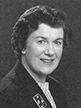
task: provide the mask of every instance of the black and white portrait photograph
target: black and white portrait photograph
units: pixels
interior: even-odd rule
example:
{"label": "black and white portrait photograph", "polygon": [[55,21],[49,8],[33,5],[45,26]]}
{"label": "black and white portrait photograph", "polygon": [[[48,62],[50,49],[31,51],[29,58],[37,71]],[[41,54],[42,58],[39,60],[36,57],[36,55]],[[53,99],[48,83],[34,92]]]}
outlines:
{"label": "black and white portrait photograph", "polygon": [[1,0],[0,3],[0,108],[81,108],[81,1],[79,0]]}

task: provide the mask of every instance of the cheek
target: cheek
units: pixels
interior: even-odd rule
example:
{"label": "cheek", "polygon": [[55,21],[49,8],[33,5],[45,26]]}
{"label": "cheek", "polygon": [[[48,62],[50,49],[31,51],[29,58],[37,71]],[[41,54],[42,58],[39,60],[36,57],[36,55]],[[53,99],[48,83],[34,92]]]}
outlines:
{"label": "cheek", "polygon": [[44,49],[45,48],[42,48],[37,45],[33,45],[32,47],[32,51],[34,56],[39,56],[43,53]]}
{"label": "cheek", "polygon": [[56,49],[56,54],[59,59],[62,55],[63,49],[64,48],[58,48],[60,49]]}

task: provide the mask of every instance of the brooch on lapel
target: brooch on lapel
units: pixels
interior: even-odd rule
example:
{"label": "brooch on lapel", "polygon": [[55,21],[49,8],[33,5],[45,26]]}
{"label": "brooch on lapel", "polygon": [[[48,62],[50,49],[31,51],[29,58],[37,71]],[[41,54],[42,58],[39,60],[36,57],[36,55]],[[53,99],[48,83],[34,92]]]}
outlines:
{"label": "brooch on lapel", "polygon": [[38,92],[33,98],[33,99],[38,106],[40,108],[45,108],[47,105],[43,98],[42,97]]}

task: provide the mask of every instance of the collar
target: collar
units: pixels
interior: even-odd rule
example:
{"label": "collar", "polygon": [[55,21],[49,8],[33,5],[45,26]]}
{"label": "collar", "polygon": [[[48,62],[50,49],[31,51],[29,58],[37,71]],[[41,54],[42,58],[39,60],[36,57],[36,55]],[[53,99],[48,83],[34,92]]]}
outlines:
{"label": "collar", "polygon": [[45,82],[43,83],[37,82],[41,89],[42,87],[44,90],[49,89],[49,82]]}

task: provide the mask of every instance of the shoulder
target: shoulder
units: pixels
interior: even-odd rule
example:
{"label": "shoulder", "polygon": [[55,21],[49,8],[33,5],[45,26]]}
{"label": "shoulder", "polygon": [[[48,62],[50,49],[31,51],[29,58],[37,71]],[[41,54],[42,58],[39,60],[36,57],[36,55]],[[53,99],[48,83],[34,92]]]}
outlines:
{"label": "shoulder", "polygon": [[10,71],[0,82],[0,91],[5,90],[7,88],[9,88],[9,86],[13,85],[12,82],[15,76],[15,75],[14,71]]}
{"label": "shoulder", "polygon": [[7,89],[7,90],[10,89],[11,89],[16,86],[16,83],[14,82],[18,82],[17,72],[20,71],[19,63],[17,61],[16,63],[12,69],[5,75],[5,78],[4,76],[0,82],[0,92]]}
{"label": "shoulder", "polygon": [[0,82],[0,108],[4,107],[2,108],[6,107],[4,108],[10,108],[10,105],[12,108],[15,104],[16,105],[17,100],[21,98],[18,96],[22,96],[20,94],[24,95],[21,93],[21,88],[20,90],[18,81],[15,80],[19,80],[17,78],[17,76],[14,69],[10,71]]}

